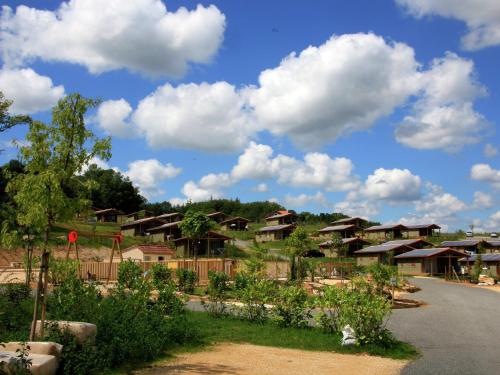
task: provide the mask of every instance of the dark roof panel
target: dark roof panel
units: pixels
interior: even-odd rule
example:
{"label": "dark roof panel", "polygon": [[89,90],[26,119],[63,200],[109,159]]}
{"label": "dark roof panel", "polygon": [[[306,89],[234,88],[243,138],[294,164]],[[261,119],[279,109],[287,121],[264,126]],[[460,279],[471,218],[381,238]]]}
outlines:
{"label": "dark roof panel", "polygon": [[398,255],[394,257],[395,259],[412,258],[425,258],[435,256],[442,254],[450,253],[457,256],[462,256],[465,254],[454,249],[446,248],[432,248],[430,249],[417,249]]}

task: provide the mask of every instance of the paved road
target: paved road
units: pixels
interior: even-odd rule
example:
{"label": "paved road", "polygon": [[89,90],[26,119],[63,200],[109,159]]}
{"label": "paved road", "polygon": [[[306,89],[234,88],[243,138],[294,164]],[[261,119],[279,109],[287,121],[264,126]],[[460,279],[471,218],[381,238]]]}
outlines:
{"label": "paved road", "polygon": [[434,374],[442,375],[449,374],[500,374],[500,293],[488,290],[447,283],[434,279],[412,279],[414,283],[423,289],[411,297],[427,302],[429,306],[413,309],[396,310],[390,318],[389,327],[395,334],[398,339],[414,344],[421,352],[423,356],[409,365],[404,369],[403,374],[411,375]]}

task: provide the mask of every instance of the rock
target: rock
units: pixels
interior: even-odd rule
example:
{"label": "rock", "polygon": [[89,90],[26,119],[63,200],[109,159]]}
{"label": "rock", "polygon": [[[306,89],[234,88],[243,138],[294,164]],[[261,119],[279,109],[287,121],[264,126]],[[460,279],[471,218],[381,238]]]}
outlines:
{"label": "rock", "polygon": [[483,285],[495,285],[495,280],[491,277],[484,275],[479,275],[478,282]]}
{"label": "rock", "polygon": [[[59,344],[51,342],[27,342],[25,347],[29,347],[29,353],[27,357],[31,362],[30,372],[35,375],[56,375],[62,350],[62,346]],[[2,364],[18,361],[16,350],[21,349],[23,344],[19,342],[9,342],[4,344],[4,346],[0,352],[0,369],[2,368]]]}
{"label": "rock", "polygon": [[357,340],[356,339],[354,330],[348,325],[346,325],[342,331],[343,336],[342,341],[342,346],[347,346],[356,344]]}
{"label": "rock", "polygon": [[[95,340],[97,329],[96,325],[94,324],[84,322],[62,321],[46,321],[46,328],[51,325],[55,325],[61,332],[67,330],[73,335],[74,335],[78,342],[83,343],[88,342],[94,344]],[[37,321],[36,332],[37,336],[40,334],[41,322],[40,320]]]}

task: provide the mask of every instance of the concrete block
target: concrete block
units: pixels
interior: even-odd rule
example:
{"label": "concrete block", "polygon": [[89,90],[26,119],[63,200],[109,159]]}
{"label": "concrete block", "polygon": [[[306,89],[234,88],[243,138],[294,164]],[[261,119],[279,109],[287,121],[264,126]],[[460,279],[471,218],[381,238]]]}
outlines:
{"label": "concrete block", "polygon": [[[29,349],[28,359],[31,360],[30,372],[35,375],[56,375],[59,363],[59,359],[62,351],[62,346],[59,344],[51,342],[27,342],[26,345]],[[10,362],[17,361],[18,352],[15,351],[22,348],[22,343],[18,342],[9,342],[4,344],[4,346],[0,352],[0,369]]]}
{"label": "concrete block", "polygon": [[[51,325],[56,325],[60,331],[68,330],[72,335],[74,335],[78,342],[83,343],[87,342],[93,344],[97,333],[97,328],[95,324],[88,323],[84,322],[62,321],[46,321],[46,326]],[[37,321],[36,334],[39,335],[41,326],[41,320]]]}

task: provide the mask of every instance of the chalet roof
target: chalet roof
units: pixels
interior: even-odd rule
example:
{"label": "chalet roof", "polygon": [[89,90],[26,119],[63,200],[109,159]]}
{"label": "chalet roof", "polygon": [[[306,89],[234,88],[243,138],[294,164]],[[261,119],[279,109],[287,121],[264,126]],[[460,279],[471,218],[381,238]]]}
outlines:
{"label": "chalet roof", "polygon": [[123,214],[123,212],[117,209],[113,208],[109,208],[105,209],[97,210],[95,212],[96,215],[101,214],[111,213],[111,212],[119,214]]}
{"label": "chalet roof", "polygon": [[444,241],[440,244],[445,247],[473,247],[478,245],[482,242],[484,241],[480,240],[461,240],[459,241]]}
{"label": "chalet roof", "polygon": [[126,215],[128,217],[130,217],[142,212],[144,212],[146,214],[151,214],[152,216],[152,212],[150,211],[144,210],[140,210]]}
{"label": "chalet roof", "polygon": [[213,212],[206,215],[207,217],[211,217],[221,215],[225,216],[227,215],[222,212],[218,211],[217,212]]}
{"label": "chalet roof", "polygon": [[157,221],[161,223],[164,222],[164,221],[155,217],[146,217],[148,218],[139,219],[131,222],[123,223],[121,226],[121,228],[129,227],[138,225],[146,223],[152,221]]}
{"label": "chalet roof", "polygon": [[409,229],[441,229],[441,227],[436,224],[418,224],[414,225],[404,225]]}
{"label": "chalet roof", "polygon": [[278,231],[286,229],[290,229],[295,228],[295,225],[291,224],[283,224],[285,225],[280,225],[268,226],[260,228],[257,232],[269,232]]}
{"label": "chalet roof", "polygon": [[[354,238],[346,238],[342,239],[343,245],[348,244],[356,242],[359,242],[364,244],[368,244],[369,242],[357,237],[352,237]],[[320,247],[324,247],[331,246],[333,242],[332,240],[328,240],[328,241],[323,242],[318,245]]]}
{"label": "chalet roof", "polygon": [[[212,231],[209,231],[207,237],[200,238],[203,240],[210,239],[215,239],[230,240],[233,238],[224,235],[220,233]],[[185,240],[188,238],[186,237],[182,237],[180,238],[172,240],[175,242]]]}
{"label": "chalet roof", "polygon": [[383,245],[388,245],[397,244],[406,245],[412,247],[417,246],[415,245],[423,244],[427,246],[433,246],[433,244],[424,240],[420,239],[400,239],[396,240],[393,240],[383,243]]}
{"label": "chalet roof", "polygon": [[292,216],[296,216],[298,215],[294,212],[288,211],[279,211],[278,213],[270,216],[265,219],[266,221],[280,218],[285,217]]}
{"label": "chalet roof", "polygon": [[325,232],[331,232],[340,231],[351,230],[355,230],[360,229],[355,225],[351,225],[345,225],[329,226],[319,230],[318,232],[322,233]]}
{"label": "chalet roof", "polygon": [[248,223],[251,220],[241,217],[233,217],[228,219],[227,219],[221,222],[220,223],[220,224],[224,224],[236,221],[243,221]]}
{"label": "chalet roof", "polygon": [[150,232],[153,231],[161,230],[173,227],[178,227],[178,225],[183,221],[177,221],[175,222],[162,224],[162,225],[152,228],[149,229]]}
{"label": "chalet roof", "polygon": [[386,224],[384,225],[379,225],[370,227],[365,229],[364,231],[367,232],[373,232],[391,230],[398,229],[405,230],[408,228],[407,227],[401,224]]}
{"label": "chalet roof", "polygon": [[141,244],[139,245],[135,245],[128,248],[123,251],[123,253],[125,253],[132,250],[138,249],[144,254],[148,254],[169,255],[175,255],[175,251],[167,246],[158,244],[154,245],[145,244]]}
{"label": "chalet roof", "polygon": [[383,253],[395,250],[405,250],[410,251],[414,249],[406,245],[399,244],[395,244],[387,245],[383,244],[381,245],[376,245],[367,247],[360,250],[355,251],[354,253],[359,254],[379,253]]}
{"label": "chalet roof", "polygon": [[177,216],[183,217],[184,215],[182,213],[176,212],[172,212],[174,213],[168,213],[162,214],[158,216],[155,218],[164,219]]}
{"label": "chalet roof", "polygon": [[485,240],[485,241],[489,246],[496,247],[500,247],[500,240],[498,239],[494,240],[488,239],[489,240]]}
{"label": "chalet roof", "polygon": [[444,254],[449,253],[456,256],[461,256],[466,255],[462,252],[449,248],[432,248],[428,249],[417,249],[398,255],[394,257],[395,259],[414,258],[426,258]]}
{"label": "chalet roof", "polygon": [[[500,253],[495,253],[491,254],[481,254],[481,260],[484,262],[500,262]],[[460,259],[458,260],[461,262],[467,262],[467,261],[471,262],[475,262],[477,257],[476,253],[471,255]]]}
{"label": "chalet roof", "polygon": [[345,218],[341,219],[331,222],[331,224],[342,224],[357,221],[366,222],[368,221],[364,219],[359,217],[348,217],[350,218]]}

